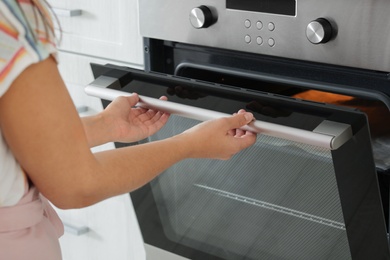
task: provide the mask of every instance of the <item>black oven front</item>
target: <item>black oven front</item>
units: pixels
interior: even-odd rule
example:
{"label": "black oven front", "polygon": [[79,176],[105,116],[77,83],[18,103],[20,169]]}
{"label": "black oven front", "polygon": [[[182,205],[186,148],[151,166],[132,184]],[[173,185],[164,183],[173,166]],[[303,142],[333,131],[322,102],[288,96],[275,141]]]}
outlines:
{"label": "black oven front", "polygon": [[[155,98],[166,95],[172,103],[231,114],[241,108],[253,112],[257,120],[296,131],[306,131],[309,136],[314,132],[329,136],[345,135],[338,147],[317,145],[309,141],[281,137],[271,132],[259,135],[256,144],[228,161],[206,160],[186,160],[173,166],[147,185],[130,193],[145,243],[161,250],[191,259],[390,259],[388,247],[384,208],[382,202],[376,166],[372,151],[371,134],[366,114],[354,108],[298,98],[313,89],[307,89],[308,80],[298,85],[292,81],[288,85],[280,74],[274,78],[269,72],[262,80],[259,72],[250,77],[249,70],[241,75],[210,63],[211,56],[204,65],[198,61],[189,61],[184,53],[200,54],[189,56],[204,59],[201,54],[216,55],[217,50],[207,50],[192,46],[179,46],[151,40],[148,50],[151,54],[158,49],[159,54],[169,54],[167,65],[162,67],[158,58],[155,66],[173,71],[147,72],[109,65],[92,65],[97,79],[90,87],[100,90],[107,87],[126,93],[136,92],[140,95]],[[173,115],[166,126],[159,132],[141,143],[160,140],[179,133],[198,123],[197,120]],[[359,100],[364,103],[363,98],[349,98],[349,102]],[[279,64],[280,60],[265,59],[269,62]],[[157,259],[171,259],[162,255]],[[264,57],[260,57],[259,62],[264,62]],[[110,82],[104,86],[101,82]],[[116,144],[118,148],[124,144]]]}
{"label": "black oven front", "polygon": [[[390,19],[385,11],[389,3],[383,0],[306,1],[302,0],[255,1],[213,0],[203,3],[196,1],[179,1],[139,0],[141,31],[144,37],[145,71],[110,65],[91,65],[96,79],[90,87],[98,89],[106,88],[123,91],[115,94],[136,92],[141,95],[154,98],[166,95],[171,102],[185,106],[230,114],[242,108],[252,112],[258,121],[275,126],[276,131],[260,131],[256,144],[227,161],[207,160],[185,160],[173,166],[147,185],[130,193],[147,249],[154,251],[155,258],[150,255],[148,259],[340,259],[390,259],[387,234],[388,219],[390,158],[390,76],[390,60],[385,58],[390,38],[379,31],[378,26],[390,29]],[[196,119],[173,114],[167,125],[158,133],[140,143],[157,141],[179,133],[198,123]],[[313,133],[320,139],[343,140],[327,146],[310,138]],[[297,133],[307,133],[307,138],[295,138]],[[289,129],[286,133],[281,135],[279,129]],[[181,12],[168,12],[177,9]]]}

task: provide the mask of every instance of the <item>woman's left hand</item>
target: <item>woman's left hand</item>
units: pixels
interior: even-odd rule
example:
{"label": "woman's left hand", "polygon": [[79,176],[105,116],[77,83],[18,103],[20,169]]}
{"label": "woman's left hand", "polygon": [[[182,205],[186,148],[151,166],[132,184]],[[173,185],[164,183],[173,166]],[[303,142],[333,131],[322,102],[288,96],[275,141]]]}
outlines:
{"label": "woman's left hand", "polygon": [[[170,114],[162,112],[138,107],[134,107],[139,101],[139,95],[135,93],[127,97],[122,96],[117,98],[110,104],[107,107],[101,114],[106,124],[109,124],[114,141],[121,142],[136,142],[154,134],[164,126],[168,120]],[[167,100],[166,96],[159,99]]]}

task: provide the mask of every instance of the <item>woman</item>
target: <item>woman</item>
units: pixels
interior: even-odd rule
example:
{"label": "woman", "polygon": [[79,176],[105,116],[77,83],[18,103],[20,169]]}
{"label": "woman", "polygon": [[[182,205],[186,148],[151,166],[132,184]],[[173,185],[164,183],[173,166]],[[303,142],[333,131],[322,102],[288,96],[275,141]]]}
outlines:
{"label": "woman", "polygon": [[45,2],[41,0],[1,0],[0,5],[0,203],[0,259],[62,259],[57,237],[63,233],[63,227],[55,212],[51,209],[45,198],[58,207],[63,209],[84,207],[113,196],[129,192],[147,183],[168,167],[186,158],[205,158],[226,159],[255,142],[256,136],[252,133],[236,129],[253,120],[253,114],[241,111],[230,117],[202,123],[174,137],[146,144],[92,154],[90,147],[113,141],[132,142],[148,137],[163,127],[169,118],[168,114],[156,111],[133,107],[138,101],[137,93],[127,97],[121,97],[112,102],[105,110],[97,115],[80,119],[57,69],[53,27]]}

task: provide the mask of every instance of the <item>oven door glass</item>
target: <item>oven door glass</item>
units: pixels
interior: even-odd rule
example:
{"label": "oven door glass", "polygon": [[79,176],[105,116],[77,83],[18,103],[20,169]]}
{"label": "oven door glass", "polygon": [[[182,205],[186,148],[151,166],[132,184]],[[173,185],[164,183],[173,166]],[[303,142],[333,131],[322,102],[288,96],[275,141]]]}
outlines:
{"label": "oven door glass", "polygon": [[[188,159],[175,164],[147,185],[131,193],[141,230],[146,243],[191,259],[340,259],[390,259],[376,173],[372,155],[366,116],[357,111],[250,91],[167,76],[140,72],[128,69],[106,69],[106,77],[124,76],[112,85],[126,92],[133,92],[156,98],[165,95],[174,102],[231,114],[241,108],[254,112],[257,120],[310,131],[325,120],[351,125],[352,135],[340,148],[334,150],[269,135],[259,134],[255,145],[239,153],[227,161],[200,159]],[[200,121],[172,115],[166,126],[156,134],[141,142],[153,142],[178,134],[199,123]]]}

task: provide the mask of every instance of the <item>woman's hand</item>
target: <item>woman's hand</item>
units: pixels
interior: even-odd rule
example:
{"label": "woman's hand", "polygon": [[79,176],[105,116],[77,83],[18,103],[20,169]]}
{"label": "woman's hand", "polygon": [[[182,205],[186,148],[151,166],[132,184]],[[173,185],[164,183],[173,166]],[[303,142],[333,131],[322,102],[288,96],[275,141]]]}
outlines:
{"label": "woman's hand", "polygon": [[[138,107],[137,108],[133,107],[139,102],[139,95],[135,93],[127,97],[120,97],[114,100],[101,114],[105,121],[111,128],[114,140],[120,142],[135,142],[151,136],[163,127],[168,120],[170,114],[162,112]],[[159,99],[165,100],[168,98],[162,97]]]}
{"label": "woman's hand", "polygon": [[252,113],[246,112],[245,110],[241,110],[237,113],[230,117],[207,121],[197,125],[177,136],[180,138],[184,138],[183,145],[190,147],[190,152],[189,157],[196,158],[228,159],[238,152],[254,144],[256,140],[256,134],[248,131],[244,131],[239,128],[251,122],[254,118]]}
{"label": "woman's hand", "polygon": [[[136,93],[129,96],[122,96],[117,98],[102,112],[96,115],[82,118],[84,128],[87,138],[89,146],[92,147],[109,142],[122,142],[127,143],[139,141],[155,133],[163,127],[168,120],[169,114],[149,109],[134,107],[139,102],[139,97]],[[161,99],[166,100],[166,97],[161,97]]]}

